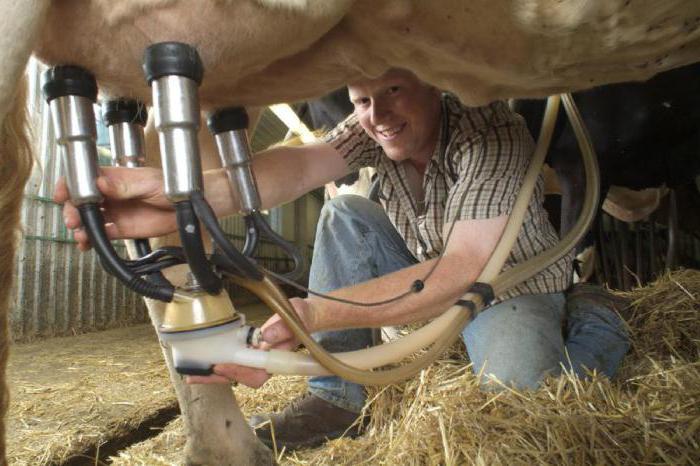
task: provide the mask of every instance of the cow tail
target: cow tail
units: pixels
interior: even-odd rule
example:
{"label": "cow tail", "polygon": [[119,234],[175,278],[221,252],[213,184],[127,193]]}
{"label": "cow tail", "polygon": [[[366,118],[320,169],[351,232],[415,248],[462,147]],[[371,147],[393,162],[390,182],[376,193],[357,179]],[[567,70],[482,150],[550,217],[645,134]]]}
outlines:
{"label": "cow tail", "polygon": [[24,187],[31,173],[33,161],[28,130],[27,89],[27,80],[24,76],[20,82],[11,107],[4,120],[0,129],[0,465],[5,463],[5,417],[9,402],[9,395],[5,377],[9,347],[8,317],[15,270],[15,258],[19,236],[20,211]]}

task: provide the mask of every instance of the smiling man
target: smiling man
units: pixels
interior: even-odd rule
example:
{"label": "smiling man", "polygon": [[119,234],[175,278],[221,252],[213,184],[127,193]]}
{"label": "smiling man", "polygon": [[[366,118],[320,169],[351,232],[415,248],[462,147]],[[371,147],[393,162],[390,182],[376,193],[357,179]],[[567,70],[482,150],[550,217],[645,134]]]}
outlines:
{"label": "smiling man", "polygon": [[[386,300],[405,292],[414,280],[424,278],[442,252],[441,262],[425,284],[425,290],[397,302],[371,307],[343,304],[312,297],[294,303],[310,327],[321,344],[330,351],[351,351],[372,345],[370,328],[431,319],[457,300],[477,278],[499,240],[527,168],[534,145],[521,117],[500,101],[480,108],[466,108],[454,97],[424,83],[406,70],[393,70],[378,79],[357,82],[347,86],[355,112],[323,138],[350,170],[372,165],[378,172],[380,205],[356,196],[339,196],[325,206],[319,220],[310,277],[310,288],[354,301],[373,302]],[[568,341],[564,341],[562,329],[566,314],[566,301],[563,292],[571,284],[571,254],[497,299],[495,305],[478,316],[462,333],[476,373],[483,369],[485,385],[490,377],[521,388],[534,388],[545,375],[558,373],[564,364],[583,376],[587,367],[612,376],[628,345],[621,321],[610,311],[603,295],[595,302],[569,304]],[[251,420],[263,442],[272,443],[269,423],[273,423],[277,444],[292,448],[315,445],[329,438],[359,433],[357,426],[348,430],[365,403],[364,387],[333,377],[312,377],[307,393],[278,414],[255,415]],[[528,259],[559,241],[543,208],[543,191],[540,179],[519,237],[505,267]],[[272,343],[294,345],[293,337],[275,316],[264,328]],[[250,376],[237,367],[221,367],[216,370],[225,377],[246,379]],[[446,232],[454,222],[454,230],[446,244]]]}
{"label": "smiling man", "polygon": [[382,79],[361,81],[348,86],[349,97],[355,109],[354,115],[365,133],[379,144],[387,157],[396,162],[407,160],[424,167],[430,159],[438,139],[441,120],[441,96],[438,90],[419,81],[409,72],[402,70],[390,70]]}
{"label": "smiling man", "polygon": [[[324,137],[323,143],[294,148],[275,148],[255,156],[253,162],[264,209],[285,202],[363,166],[377,168],[380,204],[357,196],[339,196],[327,203],[320,215],[309,279],[310,289],[360,303],[387,301],[406,292],[416,279],[425,279],[424,289],[399,300],[369,307],[313,297],[291,300],[302,321],[324,347],[332,352],[360,349],[373,344],[370,328],[429,320],[457,301],[477,278],[499,240],[524,177],[534,145],[522,118],[501,101],[477,108],[465,107],[454,97],[424,83],[406,70],[393,70],[379,78],[349,84],[348,88],[355,112]],[[499,297],[462,332],[474,372],[482,373],[484,385],[497,389],[500,383],[532,389],[548,374],[558,374],[564,366],[585,377],[587,368],[612,376],[629,345],[623,327],[605,299],[587,298],[586,304],[567,302],[563,292],[571,285],[572,259],[570,254]],[[270,445],[272,422],[278,447],[295,448],[316,445],[328,438],[358,434],[358,428],[350,429],[366,401],[364,388],[336,377],[310,378],[308,392],[277,414],[258,415],[251,419],[261,440]],[[151,236],[172,228],[174,216],[161,190],[154,190],[159,171],[105,169],[97,183],[107,199],[105,216],[114,224],[107,230],[113,238]],[[543,187],[540,179],[512,253],[505,264],[507,269],[554,245],[559,240],[543,208]],[[228,383],[232,380],[259,387],[271,376],[263,371],[223,363],[214,368],[214,376],[189,378],[191,383]],[[223,170],[205,172],[206,196],[220,216],[238,211],[237,200],[231,199]],[[297,343],[289,330],[276,315],[263,325],[263,348],[293,348]],[[79,227],[76,209],[67,202],[64,213],[68,228]],[[74,234],[82,249],[88,247],[86,234],[79,230]],[[65,185],[58,185],[56,200],[66,201]],[[130,217],[135,211],[144,218],[139,222]],[[566,321],[566,341],[561,329]]]}

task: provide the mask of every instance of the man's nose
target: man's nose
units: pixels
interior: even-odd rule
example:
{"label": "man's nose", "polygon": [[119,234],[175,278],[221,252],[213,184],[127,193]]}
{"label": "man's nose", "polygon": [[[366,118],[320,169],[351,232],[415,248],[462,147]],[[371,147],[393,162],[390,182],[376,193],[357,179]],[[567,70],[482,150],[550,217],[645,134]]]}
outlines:
{"label": "man's nose", "polygon": [[388,112],[387,106],[382,102],[376,99],[372,104],[371,108],[371,112],[370,116],[372,125],[376,125],[381,123],[385,118]]}

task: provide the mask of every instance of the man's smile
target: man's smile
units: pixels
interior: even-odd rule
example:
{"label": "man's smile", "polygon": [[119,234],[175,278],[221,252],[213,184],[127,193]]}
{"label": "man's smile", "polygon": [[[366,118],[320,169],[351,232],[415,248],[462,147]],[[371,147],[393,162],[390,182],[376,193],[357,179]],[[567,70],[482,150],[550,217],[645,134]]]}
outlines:
{"label": "man's smile", "polygon": [[375,133],[383,140],[389,141],[394,139],[398,137],[398,136],[403,130],[406,126],[406,122],[401,124],[389,127],[384,127],[375,129]]}

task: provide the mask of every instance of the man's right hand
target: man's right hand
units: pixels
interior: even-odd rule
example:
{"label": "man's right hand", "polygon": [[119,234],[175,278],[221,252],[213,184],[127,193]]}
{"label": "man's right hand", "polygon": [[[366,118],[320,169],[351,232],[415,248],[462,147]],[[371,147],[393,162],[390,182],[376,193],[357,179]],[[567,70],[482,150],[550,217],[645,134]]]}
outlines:
{"label": "man's right hand", "polygon": [[[146,238],[160,236],[176,231],[177,227],[174,209],[163,193],[163,178],[160,169],[147,167],[137,168],[101,167],[101,174],[97,180],[97,186],[104,196],[103,209],[108,237],[112,239],[137,238]],[[83,230],[78,210],[70,201],[65,179],[61,178],[57,183],[54,194],[54,201],[64,205],[63,210],[64,221],[67,228],[73,230],[75,240],[78,241],[78,248],[82,251],[90,249],[87,233]]]}

